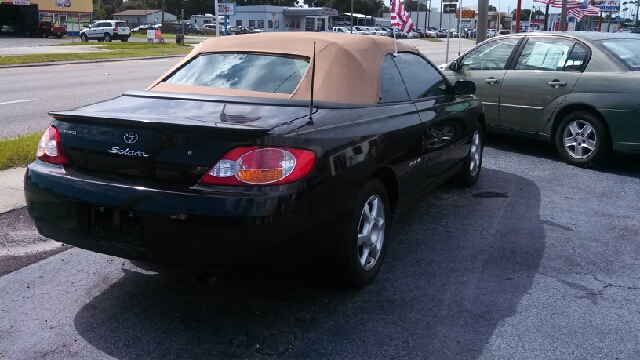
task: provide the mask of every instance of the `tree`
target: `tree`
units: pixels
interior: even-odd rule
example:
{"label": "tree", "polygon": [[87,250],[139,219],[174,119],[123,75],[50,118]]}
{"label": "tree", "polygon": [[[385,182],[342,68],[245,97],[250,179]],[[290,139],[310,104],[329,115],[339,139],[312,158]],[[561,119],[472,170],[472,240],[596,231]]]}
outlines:
{"label": "tree", "polygon": [[[529,19],[531,14],[531,10],[529,9],[521,9],[520,14],[520,19],[523,20],[527,20]],[[517,9],[514,9],[511,13],[514,20],[516,17],[516,15]]]}
{"label": "tree", "polygon": [[495,6],[491,5],[489,5],[488,10],[490,12],[497,12],[497,8]]}
{"label": "tree", "polygon": [[626,1],[621,5],[635,5],[636,9],[635,13],[634,26],[635,29],[638,30],[638,12],[640,8],[640,0],[636,0],[632,1]]}

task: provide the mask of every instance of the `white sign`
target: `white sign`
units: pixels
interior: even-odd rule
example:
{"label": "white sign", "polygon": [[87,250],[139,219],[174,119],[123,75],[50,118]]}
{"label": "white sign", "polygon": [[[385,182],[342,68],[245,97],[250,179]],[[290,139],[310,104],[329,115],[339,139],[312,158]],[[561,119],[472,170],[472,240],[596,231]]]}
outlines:
{"label": "white sign", "polygon": [[218,3],[218,11],[216,15],[235,15],[235,3]]}
{"label": "white sign", "polygon": [[13,5],[26,5],[26,6],[30,5],[30,0],[13,0]]}
{"label": "white sign", "polygon": [[599,11],[613,11],[617,12],[620,11],[620,0],[593,0],[593,4],[601,10]]}

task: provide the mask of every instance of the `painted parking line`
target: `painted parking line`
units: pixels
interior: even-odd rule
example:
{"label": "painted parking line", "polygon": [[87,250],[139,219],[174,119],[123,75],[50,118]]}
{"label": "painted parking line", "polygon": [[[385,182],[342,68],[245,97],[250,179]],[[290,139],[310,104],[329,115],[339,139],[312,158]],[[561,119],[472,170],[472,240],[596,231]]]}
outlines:
{"label": "painted parking line", "polygon": [[0,105],[3,105],[12,104],[24,102],[36,101],[39,99],[27,99],[23,100],[17,100],[11,101],[0,103]]}

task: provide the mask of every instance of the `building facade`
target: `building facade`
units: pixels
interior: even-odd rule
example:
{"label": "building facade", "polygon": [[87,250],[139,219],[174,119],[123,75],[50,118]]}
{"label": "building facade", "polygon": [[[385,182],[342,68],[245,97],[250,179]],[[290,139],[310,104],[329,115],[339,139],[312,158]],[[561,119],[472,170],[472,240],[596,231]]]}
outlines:
{"label": "building facade", "polygon": [[[141,25],[152,24],[160,24],[162,21],[162,11],[154,9],[149,9],[147,10],[128,10],[121,12],[113,14],[114,20],[122,20],[126,22],[129,26],[133,27]],[[176,21],[177,19],[176,15],[166,12],[164,14],[164,20],[169,22]]]}
{"label": "building facade", "polygon": [[254,27],[268,31],[328,31],[330,28],[330,20],[332,16],[338,16],[337,10],[330,8],[307,8],[285,7],[266,5],[253,5],[251,6],[238,6],[236,10],[236,15],[231,15],[228,19],[228,26]]}
{"label": "building facade", "polygon": [[50,21],[57,26],[63,26],[67,28],[68,35],[78,35],[83,23],[90,23],[93,11],[93,4],[92,0],[14,0],[0,2],[0,22],[3,24],[8,24],[12,25],[16,32],[26,34],[27,30],[35,23],[40,20],[45,21]]}

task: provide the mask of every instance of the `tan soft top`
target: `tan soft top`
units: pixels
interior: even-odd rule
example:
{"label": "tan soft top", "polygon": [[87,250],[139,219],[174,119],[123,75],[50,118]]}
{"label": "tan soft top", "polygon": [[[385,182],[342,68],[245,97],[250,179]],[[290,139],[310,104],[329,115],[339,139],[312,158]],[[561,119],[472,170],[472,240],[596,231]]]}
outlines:
{"label": "tan soft top", "polygon": [[[310,100],[311,77],[312,61],[309,65],[300,83],[292,94],[282,94],[188,85],[170,84],[163,81],[177,69],[193,58],[201,54],[223,52],[286,54],[307,57],[313,60],[313,42],[316,41],[316,62],[314,92],[314,100],[353,104],[377,104],[380,97],[380,66],[384,56],[394,52],[394,39],[380,36],[336,34],[325,32],[275,32],[268,33],[221,37],[209,39],[199,44],[178,64],[154,83],[147,90],[166,92],[191,93],[230,96],[250,96],[306,100]],[[398,41],[398,52],[406,52],[419,53],[414,47]]]}

